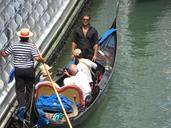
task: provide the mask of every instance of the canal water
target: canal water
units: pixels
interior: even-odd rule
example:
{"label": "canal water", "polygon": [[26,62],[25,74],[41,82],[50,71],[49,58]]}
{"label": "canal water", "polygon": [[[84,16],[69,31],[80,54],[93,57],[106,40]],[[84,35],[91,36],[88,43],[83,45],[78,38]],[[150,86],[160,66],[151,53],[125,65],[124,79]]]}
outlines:
{"label": "canal water", "polygon": [[[171,128],[171,0],[120,0],[120,5],[119,9],[117,26],[118,36],[118,45],[117,58],[115,70],[109,83],[109,88],[105,93],[101,102],[97,109],[92,114],[79,128]],[[116,0],[93,0],[86,10],[92,15],[91,24],[96,27],[100,35],[111,25],[113,19],[116,14]],[[63,67],[70,57],[71,49],[71,37],[68,38],[67,44],[61,57],[53,63],[53,67]]]}

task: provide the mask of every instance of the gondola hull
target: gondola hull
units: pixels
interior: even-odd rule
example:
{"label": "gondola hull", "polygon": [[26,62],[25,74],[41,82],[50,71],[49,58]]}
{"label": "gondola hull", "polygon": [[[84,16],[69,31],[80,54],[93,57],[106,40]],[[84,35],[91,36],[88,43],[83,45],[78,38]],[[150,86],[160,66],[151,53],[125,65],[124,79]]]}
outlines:
{"label": "gondola hull", "polygon": [[[116,23],[116,19],[115,19],[113,24],[112,27],[107,30],[104,34],[99,42],[100,47],[101,47],[98,52],[97,58],[97,62],[99,69],[96,70],[100,70],[103,72],[102,77],[100,80],[98,84],[99,89],[99,93],[98,94],[93,101],[89,106],[84,108],[80,111],[78,115],[70,119],[72,126],[75,127],[81,124],[86,118],[90,117],[90,116],[98,106],[98,104],[99,104],[104,92],[108,86],[108,81],[109,81],[112,74],[113,73],[116,59],[117,43],[117,38]],[[43,126],[43,128],[65,128],[69,127],[67,123],[68,122],[60,123],[58,121],[56,122],[50,122],[47,126]]]}

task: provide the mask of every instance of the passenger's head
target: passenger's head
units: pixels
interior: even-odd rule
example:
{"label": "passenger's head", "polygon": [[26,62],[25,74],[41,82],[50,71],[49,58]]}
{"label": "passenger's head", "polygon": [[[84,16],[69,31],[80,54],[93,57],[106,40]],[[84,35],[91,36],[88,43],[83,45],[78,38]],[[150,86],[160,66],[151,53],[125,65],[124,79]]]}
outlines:
{"label": "passenger's head", "polygon": [[81,50],[77,48],[78,49],[75,49],[73,53],[74,57],[78,58],[82,58],[82,51]]}
{"label": "passenger's head", "polygon": [[83,14],[82,21],[83,25],[85,26],[89,25],[90,17],[90,15],[86,14],[84,16]]}
{"label": "passenger's head", "polygon": [[50,72],[50,69],[52,69],[52,67],[46,64],[45,64],[43,65],[42,65],[39,67],[42,75],[45,76],[49,75],[48,74],[49,72],[51,76],[52,72]]}
{"label": "passenger's head", "polygon": [[43,64],[45,65],[41,65],[40,68],[39,66],[41,75],[40,77],[40,81],[50,81],[49,74],[51,77],[52,73],[50,70],[52,69],[52,67],[46,64]]}
{"label": "passenger's head", "polygon": [[71,75],[76,75],[78,71],[77,68],[78,67],[74,64],[71,64],[68,69],[68,71],[70,74]]}

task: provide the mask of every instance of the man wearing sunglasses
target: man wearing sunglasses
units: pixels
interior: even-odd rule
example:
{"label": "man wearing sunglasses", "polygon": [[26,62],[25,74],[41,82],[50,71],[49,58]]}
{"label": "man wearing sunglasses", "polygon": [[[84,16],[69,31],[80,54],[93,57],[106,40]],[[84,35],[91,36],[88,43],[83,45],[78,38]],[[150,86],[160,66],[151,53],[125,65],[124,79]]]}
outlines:
{"label": "man wearing sunglasses", "polygon": [[82,20],[82,25],[80,27],[76,28],[75,32],[74,30],[74,35],[72,45],[72,55],[73,57],[73,53],[76,48],[77,48],[81,49],[83,58],[89,59],[95,62],[96,60],[97,53],[98,47],[98,33],[96,29],[90,25],[90,16],[88,15],[83,15]]}

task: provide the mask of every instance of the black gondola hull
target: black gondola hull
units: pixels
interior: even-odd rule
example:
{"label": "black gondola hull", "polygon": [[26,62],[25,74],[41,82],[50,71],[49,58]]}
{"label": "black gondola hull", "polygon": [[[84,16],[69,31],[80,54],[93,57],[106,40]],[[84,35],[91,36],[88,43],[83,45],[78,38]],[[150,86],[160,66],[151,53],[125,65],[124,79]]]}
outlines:
{"label": "black gondola hull", "polygon": [[[98,44],[100,44],[102,49],[101,50],[98,54],[99,54],[97,58],[97,63],[98,63],[104,67],[104,71],[102,79],[99,84],[98,86],[100,87],[100,91],[98,95],[95,99],[92,104],[80,112],[79,115],[74,118],[70,119],[71,123],[73,127],[77,127],[78,126],[88,118],[95,110],[98,106],[101,101],[102,97],[104,93],[104,92],[108,86],[108,81],[109,81],[112,74],[113,73],[116,59],[117,43],[117,38],[116,23],[116,19],[115,19],[112,26],[108,31],[110,31],[108,34],[102,41],[102,42]],[[68,122],[61,124],[57,122],[52,122],[48,124],[50,125],[43,127],[46,128],[65,128],[69,127],[67,123]],[[113,30],[111,31],[109,30]]]}

